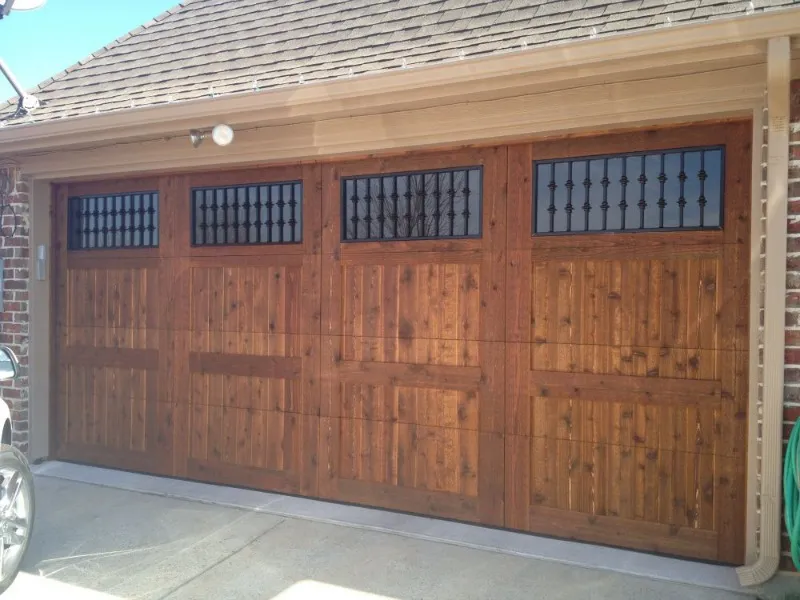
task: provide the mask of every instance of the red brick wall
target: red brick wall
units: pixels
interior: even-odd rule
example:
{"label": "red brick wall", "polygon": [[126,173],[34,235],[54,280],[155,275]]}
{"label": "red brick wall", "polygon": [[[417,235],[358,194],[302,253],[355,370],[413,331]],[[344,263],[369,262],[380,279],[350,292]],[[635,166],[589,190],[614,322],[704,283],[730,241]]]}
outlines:
{"label": "red brick wall", "polygon": [[0,386],[0,394],[11,409],[13,425],[13,444],[27,453],[28,446],[29,417],[28,404],[29,397],[28,382],[29,312],[29,289],[28,284],[30,271],[29,228],[29,210],[27,189],[24,183],[19,183],[15,193],[6,201],[13,213],[7,209],[3,209],[0,233],[0,255],[4,260],[4,271],[3,306],[0,312],[0,343],[9,346],[16,354],[20,361],[21,371],[20,377],[7,385]]}
{"label": "red brick wall", "polygon": [[[800,416],[800,80],[792,81],[791,94],[791,112],[788,216],[787,265],[787,283],[785,343],[784,441],[788,440],[791,428]],[[783,554],[781,567],[786,570],[794,570],[788,551],[789,545],[784,527],[782,542]]]}

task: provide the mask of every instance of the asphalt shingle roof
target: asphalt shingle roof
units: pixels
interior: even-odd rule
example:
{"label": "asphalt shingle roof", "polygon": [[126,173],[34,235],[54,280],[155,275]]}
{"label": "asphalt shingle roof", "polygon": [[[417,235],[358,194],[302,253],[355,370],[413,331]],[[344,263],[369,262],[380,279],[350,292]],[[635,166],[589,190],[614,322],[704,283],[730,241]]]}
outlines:
{"label": "asphalt shingle roof", "polygon": [[237,92],[297,85],[310,82],[481,56],[527,47],[534,47],[663,26],[680,24],[794,6],[797,0],[663,0],[190,0],[163,14],[42,84],[32,92],[44,103],[32,116],[8,121],[17,104],[0,105],[0,123],[42,121]]}

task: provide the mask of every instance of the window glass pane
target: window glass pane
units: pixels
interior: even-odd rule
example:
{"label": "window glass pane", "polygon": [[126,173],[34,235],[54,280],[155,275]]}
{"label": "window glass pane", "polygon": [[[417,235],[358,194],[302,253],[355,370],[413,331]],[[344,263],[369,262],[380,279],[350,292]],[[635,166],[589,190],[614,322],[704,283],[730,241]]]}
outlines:
{"label": "window glass pane", "polygon": [[534,233],[582,233],[622,231],[715,228],[722,227],[722,200],[724,192],[724,147],[708,147],[676,150],[597,156],[538,162],[534,164]]}
{"label": "window glass pane", "polygon": [[68,228],[69,234],[68,245],[70,250],[107,249],[154,247],[158,246],[158,192],[137,192],[126,194],[74,197],[68,198]]}
{"label": "window glass pane", "polygon": [[343,179],[342,189],[342,240],[349,241],[406,239],[428,239],[458,237],[479,237],[481,232],[482,206],[482,171],[478,166],[448,170],[362,176]]}
{"label": "window glass pane", "polygon": [[192,243],[196,246],[209,245],[235,245],[281,243],[297,243],[302,241],[302,182],[280,182],[195,189],[191,191],[196,201],[192,203],[193,217],[195,224]]}

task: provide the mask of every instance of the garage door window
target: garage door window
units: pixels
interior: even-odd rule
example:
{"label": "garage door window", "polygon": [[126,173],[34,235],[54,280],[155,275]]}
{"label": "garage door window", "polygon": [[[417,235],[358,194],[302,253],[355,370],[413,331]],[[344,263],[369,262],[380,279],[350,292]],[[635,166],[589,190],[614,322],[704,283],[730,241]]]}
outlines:
{"label": "garage door window", "polygon": [[289,244],[302,242],[302,220],[303,190],[301,181],[290,181],[232,186],[196,188],[192,190],[193,246],[224,245]]}
{"label": "garage door window", "polygon": [[481,166],[453,169],[350,177],[342,179],[342,240],[347,242],[362,241],[438,239],[445,238],[477,238],[481,237],[482,177]]}
{"label": "garage door window", "polygon": [[155,191],[122,194],[73,197],[68,198],[68,246],[70,250],[121,249],[132,248],[152,248],[158,245],[159,196]]}
{"label": "garage door window", "polygon": [[602,232],[718,229],[722,227],[724,168],[724,148],[719,146],[639,153],[631,153],[538,161],[534,163],[534,214],[533,233],[540,234],[595,233]]}

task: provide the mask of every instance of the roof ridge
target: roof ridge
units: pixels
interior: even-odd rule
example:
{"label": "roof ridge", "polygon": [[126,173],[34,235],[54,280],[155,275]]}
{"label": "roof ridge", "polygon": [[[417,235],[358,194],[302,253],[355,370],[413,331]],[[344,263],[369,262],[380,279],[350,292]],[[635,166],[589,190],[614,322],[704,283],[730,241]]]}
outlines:
{"label": "roof ridge", "polygon": [[[83,66],[95,59],[99,58],[119,45],[123,42],[139,34],[154,25],[162,22],[171,16],[177,13],[195,0],[183,0],[173,7],[163,12],[141,25],[110,42],[98,50],[92,53],[61,71],[39,83],[28,92],[33,96],[40,92],[44,91],[46,87],[62,79],[70,74],[78,68]],[[16,98],[12,98],[6,101],[9,106],[13,106]]]}

